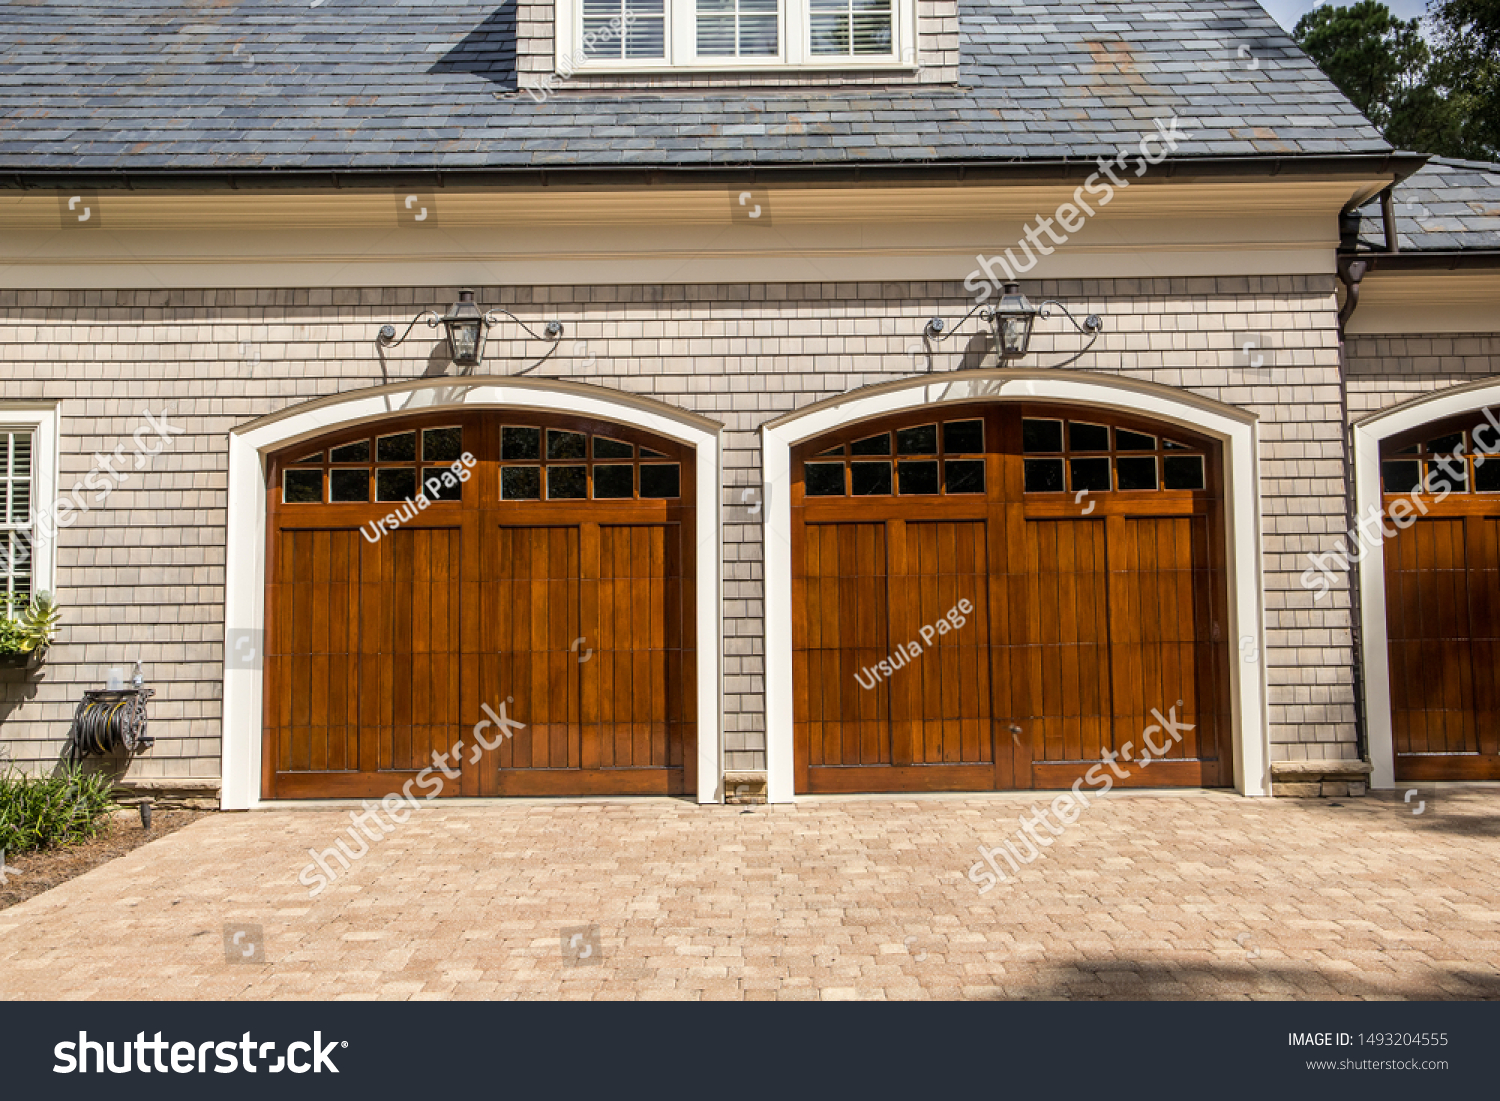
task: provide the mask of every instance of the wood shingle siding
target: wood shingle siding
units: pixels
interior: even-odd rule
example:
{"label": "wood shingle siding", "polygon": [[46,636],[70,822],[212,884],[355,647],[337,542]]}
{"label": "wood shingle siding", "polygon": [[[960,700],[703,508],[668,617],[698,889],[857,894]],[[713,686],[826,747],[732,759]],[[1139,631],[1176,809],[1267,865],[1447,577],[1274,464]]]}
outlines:
{"label": "wood shingle siding", "polygon": [[[452,299],[452,287],[319,290],[0,291],[0,387],[6,398],[62,401],[61,485],[68,488],[136,427],[138,409],[169,407],[189,432],[59,536],[56,581],[65,624],[42,675],[30,682],[10,673],[0,682],[6,751],[21,763],[48,768],[57,758],[74,704],[84,689],[100,686],[109,667],[141,659],[158,694],[150,709],[157,748],[134,762],[132,776],[213,778],[218,773],[226,489],[226,433],[250,419],[323,396],[421,376],[427,368],[427,345],[402,348],[388,359],[386,376],[366,347],[380,325],[414,305]],[[479,288],[478,299],[528,314],[557,315],[568,328],[563,352],[538,373],[648,395],[725,423],[723,488],[725,765],[729,769],[764,768],[762,531],[748,491],[760,485],[758,426],[776,416],[860,386],[911,375],[908,345],[933,313],[952,314],[966,299],[959,283]],[[1028,291],[1108,313],[1105,335],[1077,368],[1163,383],[1253,411],[1260,417],[1267,626],[1264,662],[1269,675],[1273,759],[1355,758],[1348,591],[1318,603],[1298,582],[1305,556],[1345,529],[1333,276],[1040,282]],[[1235,367],[1234,333],[1269,333],[1278,359],[1269,375]],[[1039,333],[1036,344],[1049,354],[1055,337]]]}

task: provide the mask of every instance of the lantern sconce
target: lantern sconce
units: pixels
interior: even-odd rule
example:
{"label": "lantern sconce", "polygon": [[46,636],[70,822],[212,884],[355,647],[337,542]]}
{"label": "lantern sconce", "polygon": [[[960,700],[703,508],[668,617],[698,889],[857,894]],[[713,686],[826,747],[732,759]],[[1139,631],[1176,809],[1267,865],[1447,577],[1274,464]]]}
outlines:
{"label": "lantern sconce", "polygon": [[446,314],[440,315],[432,310],[421,311],[398,339],[394,325],[381,326],[377,343],[383,349],[399,345],[405,341],[418,321],[425,320],[430,328],[444,325],[449,357],[456,367],[479,367],[483,362],[484,346],[489,329],[498,323],[498,314],[508,318],[523,329],[532,339],[550,341],[552,346],[538,361],[516,373],[521,374],[534,369],[556,352],[564,329],[560,321],[550,320],[545,324],[544,333],[540,335],[522,320],[504,309],[492,308],[482,312],[475,302],[473,289],[460,289],[458,301],[452,304]]}
{"label": "lantern sconce", "polygon": [[[1062,302],[1050,299],[1034,305],[1021,291],[1019,282],[1004,283],[1001,297],[993,308],[975,307],[955,326],[955,330],[976,314],[991,327],[995,350],[1002,366],[1012,363],[1027,356],[1036,319],[1049,320],[1054,308],[1066,316],[1077,332],[1090,338],[1087,344],[1075,354],[1049,368],[1054,369],[1071,365],[1090,351],[1103,331],[1103,321],[1098,314],[1089,314],[1081,324]],[[924,329],[923,336],[927,341],[941,343],[948,326],[942,318],[934,317]]]}

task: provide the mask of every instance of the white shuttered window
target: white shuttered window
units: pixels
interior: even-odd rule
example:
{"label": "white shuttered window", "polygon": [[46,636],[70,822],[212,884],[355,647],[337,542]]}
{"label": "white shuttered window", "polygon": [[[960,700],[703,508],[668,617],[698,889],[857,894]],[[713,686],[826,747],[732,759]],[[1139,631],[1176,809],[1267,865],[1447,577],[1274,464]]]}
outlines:
{"label": "white shuttered window", "polygon": [[0,428],[0,594],[27,599],[32,595],[34,570],[32,561],[33,525],[35,433],[30,429]]}
{"label": "white shuttered window", "polygon": [[857,69],[916,69],[916,0],[556,0],[556,75],[565,80],[580,72],[632,72],[655,73],[688,70],[747,71]]}

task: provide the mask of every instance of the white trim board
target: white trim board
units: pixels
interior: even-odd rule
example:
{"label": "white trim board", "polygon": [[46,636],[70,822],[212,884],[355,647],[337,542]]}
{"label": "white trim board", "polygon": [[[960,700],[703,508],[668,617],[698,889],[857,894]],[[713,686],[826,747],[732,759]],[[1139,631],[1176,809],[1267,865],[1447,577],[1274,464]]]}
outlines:
{"label": "white trim board", "polygon": [[[1372,769],[1371,787],[1378,790],[1395,789],[1384,565],[1385,540],[1369,549],[1359,568],[1361,629],[1367,750]],[[1357,516],[1381,504],[1380,449],[1384,440],[1429,423],[1500,404],[1500,381],[1490,379],[1432,393],[1379,412],[1356,422],[1353,428],[1353,455]]]}
{"label": "white trim board", "polygon": [[[980,402],[1043,402],[1078,405],[1149,417],[1219,439],[1224,449],[1230,640],[1252,639],[1255,654],[1265,652],[1259,499],[1258,420],[1250,413],[1164,386],[1081,372],[990,369],[923,376],[853,392],[770,422],[761,428],[766,510],[764,538],[768,799],[772,802],[794,802],[794,786],[790,454],[795,445],[853,423],[911,410]],[[1264,662],[1231,661],[1231,703],[1235,788],[1245,796],[1270,796],[1270,752]]]}
{"label": "white trim board", "polygon": [[395,415],[443,409],[522,409],[545,412],[563,408],[582,416],[627,424],[695,448],[696,454],[698,716],[698,802],[722,802],[721,575],[719,527],[720,439],[713,421],[645,399],[586,385],[525,378],[475,377],[458,382],[450,378],[378,387],[314,401],[240,426],[229,434],[223,717],[221,747],[222,809],[252,809],[261,803],[262,669],[231,666],[230,638],[239,630],[264,628],[265,555],[267,504],[266,461],[268,454],[303,439]]}

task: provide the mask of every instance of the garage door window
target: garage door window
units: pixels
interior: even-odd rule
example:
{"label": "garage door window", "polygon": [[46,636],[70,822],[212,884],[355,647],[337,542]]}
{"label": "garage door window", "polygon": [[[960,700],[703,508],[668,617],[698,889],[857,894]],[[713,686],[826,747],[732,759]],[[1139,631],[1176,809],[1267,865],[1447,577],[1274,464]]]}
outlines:
{"label": "garage door window", "polygon": [[845,445],[826,450],[804,464],[804,490],[806,497],[843,497],[971,495],[985,493],[984,420],[966,419],[902,428],[856,439]]}
{"label": "garage door window", "polygon": [[574,431],[508,424],[501,429],[500,497],[502,501],[581,500],[678,499],[681,495],[681,466],[659,451],[613,438]]}
{"label": "garage door window", "polygon": [[1445,494],[1444,487],[1451,493],[1500,493],[1500,433],[1482,421],[1469,429],[1437,433],[1419,441],[1387,449],[1381,466],[1383,489],[1386,494]]}
{"label": "garage door window", "polygon": [[283,504],[364,504],[373,501],[399,503],[423,493],[431,503],[462,500],[462,484],[451,476],[451,466],[465,454],[462,427],[442,426],[362,438],[299,457],[283,470]]}
{"label": "garage door window", "polygon": [[1025,492],[1034,494],[1061,493],[1155,492],[1161,490],[1186,491],[1203,490],[1206,486],[1205,455],[1186,445],[1169,439],[1121,427],[1093,422],[1026,418],[1022,427]]}

